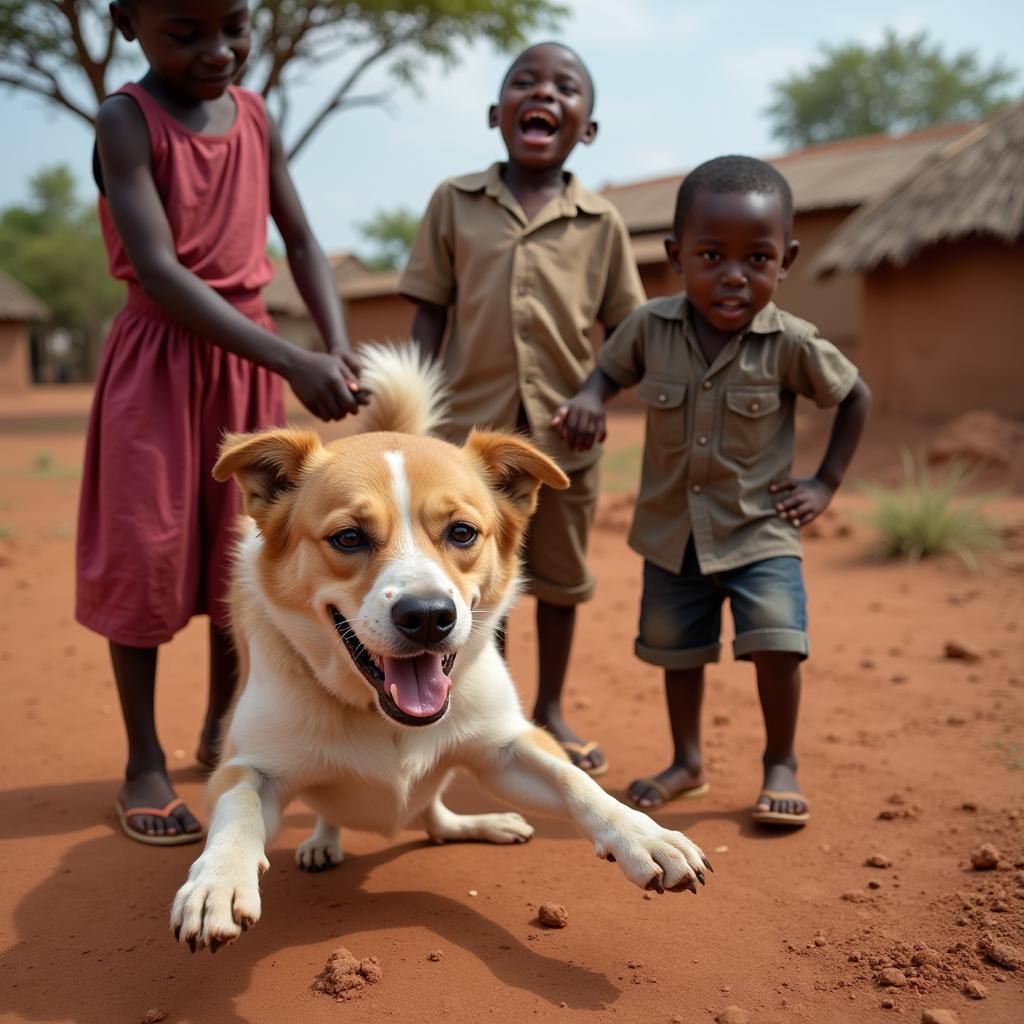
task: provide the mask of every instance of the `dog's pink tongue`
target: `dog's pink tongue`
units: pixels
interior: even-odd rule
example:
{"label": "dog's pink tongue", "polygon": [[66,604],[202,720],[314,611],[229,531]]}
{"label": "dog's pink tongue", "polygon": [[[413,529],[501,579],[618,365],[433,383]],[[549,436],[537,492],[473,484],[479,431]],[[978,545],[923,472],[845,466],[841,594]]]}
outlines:
{"label": "dog's pink tongue", "polygon": [[384,657],[385,687],[401,711],[413,717],[429,717],[439,712],[443,707],[451,685],[451,679],[443,672],[440,654],[424,653],[412,658],[400,658]]}

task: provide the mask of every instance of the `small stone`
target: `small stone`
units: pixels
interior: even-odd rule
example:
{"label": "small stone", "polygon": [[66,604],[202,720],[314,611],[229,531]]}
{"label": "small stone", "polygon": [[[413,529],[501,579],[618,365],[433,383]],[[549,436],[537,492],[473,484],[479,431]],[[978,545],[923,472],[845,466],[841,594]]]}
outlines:
{"label": "small stone", "polygon": [[827,938],[823,934],[819,933],[814,936],[813,942],[816,947],[824,947],[827,943]]}
{"label": "small stone", "polygon": [[475,897],[479,895],[478,891],[474,889],[470,889],[469,891],[468,889],[467,895],[471,897]]}
{"label": "small stone", "polygon": [[566,908],[559,904],[551,902],[545,902],[540,907],[538,911],[538,916],[541,923],[550,928],[564,928],[568,923],[568,914]]}
{"label": "small stone", "polygon": [[948,640],[944,646],[944,656],[946,659],[967,661],[971,663],[978,662],[981,656],[977,651],[967,645],[955,640]]}
{"label": "small stone", "polygon": [[166,1019],[168,1015],[168,1010],[161,1008],[152,1008],[145,1011],[140,1018],[142,1024],[159,1024]]}
{"label": "small stone", "polygon": [[443,957],[443,952],[440,950],[432,950],[427,955],[427,960],[434,962],[439,962]]}
{"label": "small stone", "polygon": [[985,843],[974,850],[971,855],[971,864],[974,869],[980,871],[994,870],[998,867],[1001,857],[1000,851],[990,843]]}
{"label": "small stone", "polygon": [[868,889],[875,890],[880,889],[882,885],[878,880],[873,879],[868,881],[867,886]]}
{"label": "small stone", "polygon": [[958,1015],[953,1011],[946,1009],[926,1009],[922,1011],[921,1020],[921,1024],[961,1024]]}
{"label": "small stone", "polygon": [[895,1000],[890,997],[886,997],[881,1000],[881,1008],[886,1009],[893,1009],[895,1006]]}
{"label": "small stone", "polygon": [[947,716],[946,723],[951,726],[961,726],[966,724],[966,719],[959,715],[952,714]]}
{"label": "small stone", "polygon": [[987,932],[978,942],[978,951],[984,956],[998,965],[1014,971],[1024,965],[1024,958],[1018,949],[997,939]]}
{"label": "small stone", "polygon": [[723,854],[728,852],[729,848],[727,845],[720,845],[715,848],[714,852],[718,854]]}
{"label": "small stone", "polygon": [[961,805],[961,809],[967,812],[973,812],[977,811],[978,807],[977,803],[973,801],[964,801]]}
{"label": "small stone", "polygon": [[874,853],[867,858],[865,865],[873,868],[886,869],[891,867],[891,859],[883,854],[879,853]]}
{"label": "small stone", "polygon": [[724,1009],[716,1016],[715,1021],[719,1024],[750,1024],[752,1018],[750,1012],[735,1005],[730,1005]]}
{"label": "small stone", "polygon": [[901,988],[907,986],[907,980],[903,972],[896,968],[892,967],[882,969],[879,973],[877,980],[884,987],[896,987]]}
{"label": "small stone", "polygon": [[987,989],[981,982],[975,979],[970,979],[965,983],[963,991],[968,997],[976,1000],[980,1000],[987,997]]}
{"label": "small stone", "polygon": [[638,960],[631,959],[626,962],[626,967],[630,969],[639,969],[643,967],[643,963]]}
{"label": "small stone", "polygon": [[859,903],[871,902],[871,897],[860,890],[847,890],[841,894],[841,899],[848,902]]}

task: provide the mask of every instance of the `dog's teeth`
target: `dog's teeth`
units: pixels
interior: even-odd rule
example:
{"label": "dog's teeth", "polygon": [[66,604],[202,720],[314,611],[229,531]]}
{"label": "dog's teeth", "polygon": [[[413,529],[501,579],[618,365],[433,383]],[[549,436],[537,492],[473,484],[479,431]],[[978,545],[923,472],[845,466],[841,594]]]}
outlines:
{"label": "dog's teeth", "polygon": [[396,684],[392,684],[390,688],[390,694],[396,705],[398,704],[398,690]]}

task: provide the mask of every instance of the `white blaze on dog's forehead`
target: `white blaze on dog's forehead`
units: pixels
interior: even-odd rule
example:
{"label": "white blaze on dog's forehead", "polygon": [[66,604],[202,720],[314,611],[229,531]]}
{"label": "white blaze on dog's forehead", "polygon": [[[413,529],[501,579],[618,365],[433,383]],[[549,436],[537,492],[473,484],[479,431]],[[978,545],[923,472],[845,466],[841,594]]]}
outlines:
{"label": "white blaze on dog's forehead", "polygon": [[403,546],[407,545],[412,546],[413,542],[411,507],[409,483],[403,455],[398,451],[387,451],[384,455],[392,481],[392,491],[398,511]]}

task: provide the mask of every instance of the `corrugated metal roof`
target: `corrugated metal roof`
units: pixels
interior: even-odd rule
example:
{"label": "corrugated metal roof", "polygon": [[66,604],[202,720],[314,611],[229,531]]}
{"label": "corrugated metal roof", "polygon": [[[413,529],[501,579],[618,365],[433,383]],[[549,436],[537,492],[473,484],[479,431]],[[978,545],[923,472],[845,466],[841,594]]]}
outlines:
{"label": "corrugated metal roof", "polygon": [[[923,161],[954,139],[967,133],[976,122],[938,125],[901,136],[878,135],[819,144],[769,160],[787,179],[793,191],[796,211],[801,212],[858,206],[885,193]],[[685,173],[666,177],[605,187],[600,193],[616,205],[632,234],[670,229],[677,191]]]}
{"label": "corrugated metal roof", "polygon": [[38,297],[5,272],[0,269],[0,320],[11,321],[45,321],[50,319],[50,310]]}

